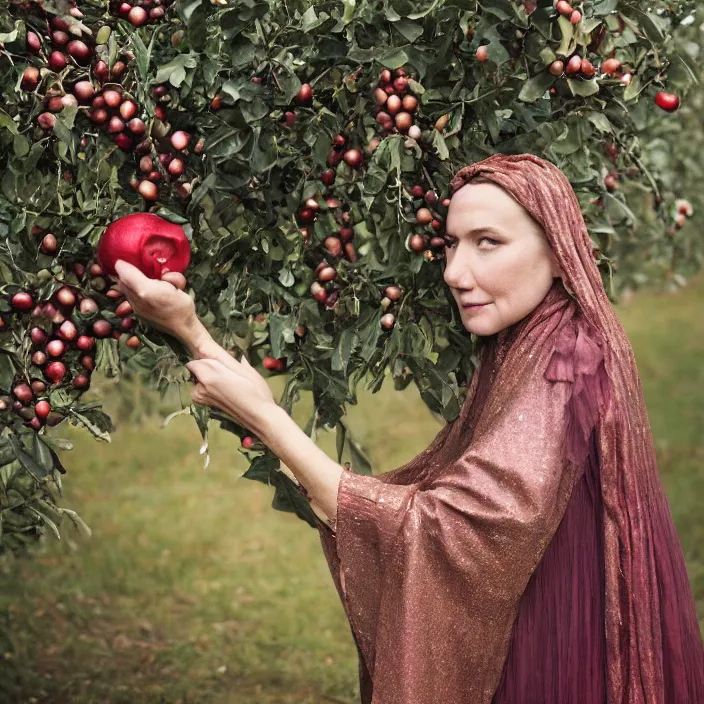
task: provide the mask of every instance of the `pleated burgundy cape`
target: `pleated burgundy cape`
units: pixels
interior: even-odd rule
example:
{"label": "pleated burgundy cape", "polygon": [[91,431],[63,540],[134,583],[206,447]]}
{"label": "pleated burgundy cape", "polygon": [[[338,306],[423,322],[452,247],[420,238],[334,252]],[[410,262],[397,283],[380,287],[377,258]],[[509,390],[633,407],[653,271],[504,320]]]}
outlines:
{"label": "pleated burgundy cape", "polygon": [[563,272],[539,306],[520,322],[484,340],[479,363],[458,418],[444,427],[425,451],[403,466],[374,478],[344,471],[339,482],[336,526],[319,525],[322,545],[358,647],[362,704],[704,704],[704,652],[683,554],[659,476],[642,389],[631,346],[606,295],[577,199],[566,177],[551,163],[526,153],[514,156],[496,155],[460,170],[452,182],[453,192],[473,179],[495,182],[513,196],[543,227]]}

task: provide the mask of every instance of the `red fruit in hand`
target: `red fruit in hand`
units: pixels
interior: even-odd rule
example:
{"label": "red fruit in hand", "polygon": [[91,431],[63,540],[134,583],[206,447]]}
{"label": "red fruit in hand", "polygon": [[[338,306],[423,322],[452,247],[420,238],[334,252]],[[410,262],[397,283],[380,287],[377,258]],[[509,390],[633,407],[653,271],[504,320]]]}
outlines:
{"label": "red fruit in hand", "polygon": [[120,218],[113,223],[104,231],[98,246],[98,258],[106,273],[111,276],[116,276],[114,265],[117,260],[121,259],[137,267],[148,277],[158,279],[167,271],[183,273],[190,263],[190,245],[182,227],[150,213],[137,213]]}
{"label": "red fruit in hand", "polygon": [[680,104],[680,98],[675,94],[663,92],[658,92],[655,97],[655,102],[658,107],[667,112],[673,112],[677,110]]}

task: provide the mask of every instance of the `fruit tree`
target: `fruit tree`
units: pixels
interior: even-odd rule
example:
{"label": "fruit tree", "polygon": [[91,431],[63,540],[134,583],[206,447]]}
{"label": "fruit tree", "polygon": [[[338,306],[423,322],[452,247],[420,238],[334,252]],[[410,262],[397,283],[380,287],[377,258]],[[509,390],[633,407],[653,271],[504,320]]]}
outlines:
{"label": "fruit tree", "polygon": [[[180,261],[201,316],[222,344],[271,375],[287,374],[281,405],[291,411],[302,390],[312,391],[315,409],[305,429],[337,428],[340,454],[349,449],[355,471],[370,471],[364,455],[348,435],[342,417],[362,380],[375,392],[389,375],[398,389],[414,382],[430,410],[450,421],[456,416],[476,361],[473,344],[442,281],[449,180],[458,167],[496,152],[532,152],[556,162],[575,186],[594,244],[594,254],[611,295],[652,280],[679,281],[702,261],[700,243],[679,244],[696,184],[679,182],[666,149],[699,131],[681,119],[697,79],[696,38],[680,41],[693,19],[694,3],[632,0],[537,1],[391,0],[387,2],[268,0],[46,0],[0,1],[0,547],[17,552],[75,513],[56,504],[63,468],[61,423],[77,424],[104,441],[112,428],[109,417],[85,395],[95,369],[114,377],[125,371],[148,374],[157,388],[186,380],[184,352],[174,340],[137,322],[111,278],[115,247],[96,248],[107,225],[130,214],[131,254],[156,273],[165,261]],[[190,406],[206,441],[209,418],[240,435],[250,466],[245,476],[274,485],[274,506],[313,522],[312,513],[269,451],[229,419],[215,411]]]}

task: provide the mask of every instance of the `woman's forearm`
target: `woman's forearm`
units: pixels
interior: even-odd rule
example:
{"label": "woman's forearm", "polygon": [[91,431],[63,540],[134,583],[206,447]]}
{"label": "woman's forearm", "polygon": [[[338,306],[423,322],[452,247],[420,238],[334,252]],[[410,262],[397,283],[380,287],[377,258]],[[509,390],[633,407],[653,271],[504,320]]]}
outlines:
{"label": "woman's forearm", "polygon": [[[271,413],[257,424],[259,428],[252,428],[260,440],[272,450],[281,460],[283,473],[293,476],[306,490],[310,497],[312,510],[323,520],[334,519],[336,515],[337,501],[337,490],[342,467],[327,456],[298,426],[283,408],[274,405]],[[234,363],[233,357],[213,339],[203,324],[199,320],[190,327],[188,336],[184,341],[194,359],[216,359],[226,365]]]}
{"label": "woman's forearm", "polygon": [[337,496],[338,486],[343,469],[340,465],[329,457],[295,422],[283,408],[276,406],[266,419],[262,419],[256,432],[261,441],[288,467],[296,478],[308,492],[313,503],[330,519],[335,519],[337,511]]}

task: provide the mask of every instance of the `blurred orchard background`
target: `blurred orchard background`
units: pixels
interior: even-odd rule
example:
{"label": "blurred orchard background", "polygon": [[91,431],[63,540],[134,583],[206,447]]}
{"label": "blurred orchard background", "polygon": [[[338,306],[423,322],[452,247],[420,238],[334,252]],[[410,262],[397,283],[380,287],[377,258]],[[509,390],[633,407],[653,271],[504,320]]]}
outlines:
{"label": "blurred orchard background", "polygon": [[[155,332],[131,322],[120,341],[104,334],[75,385],[78,361],[69,355],[68,376],[50,380],[26,334],[30,317],[10,304],[20,286],[47,301],[64,285],[97,300],[108,330],[123,324],[98,275],[88,274],[95,244],[106,224],[121,215],[149,209],[185,227],[195,255],[188,276],[202,317],[233,348],[247,349],[259,368],[266,357],[289,361],[267,376],[275,395],[333,458],[343,453],[377,473],[399,466],[425,448],[440,428],[439,417],[453,418],[473,367],[471,349],[440,283],[446,189],[454,168],[495,151],[533,151],[558,163],[574,184],[594,241],[596,259],[634,348],[642,379],[660,466],[704,628],[704,300],[704,187],[700,50],[704,36],[704,4],[689,2],[587,0],[559,10],[551,1],[307,2],[250,0],[79,2],[91,39],[70,49],[60,27],[39,39],[38,4],[55,20],[76,3],[0,1],[0,275],[0,402],[0,476],[5,490],[0,503],[0,702],[236,702],[240,704],[351,704],[358,701],[356,649],[315,531],[297,516],[311,518],[265,452],[243,453],[237,425],[210,423],[208,468],[199,452],[208,415],[166,417],[190,405],[178,348]],[[10,392],[22,374],[47,383],[57,427],[48,428],[33,415],[36,397],[12,411]],[[67,469],[60,498],[44,493],[62,463]],[[406,71],[401,84],[385,82],[379,70]],[[404,299],[382,298],[391,284],[402,286]],[[85,333],[98,312],[74,316]],[[38,469],[46,475],[35,483],[17,481]],[[27,495],[8,500],[13,479]],[[320,259],[325,256],[332,278],[321,276]],[[76,514],[52,513],[52,500]],[[342,417],[350,437],[334,433]]]}

